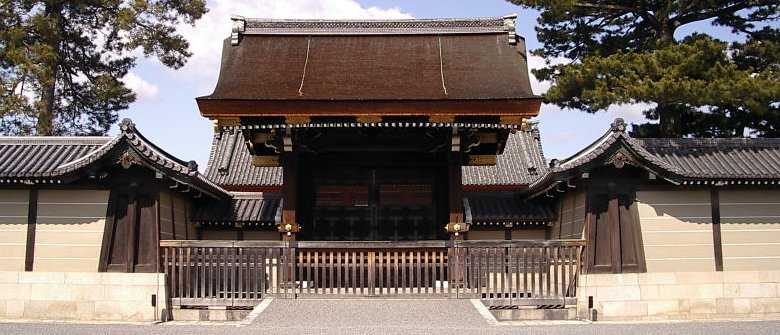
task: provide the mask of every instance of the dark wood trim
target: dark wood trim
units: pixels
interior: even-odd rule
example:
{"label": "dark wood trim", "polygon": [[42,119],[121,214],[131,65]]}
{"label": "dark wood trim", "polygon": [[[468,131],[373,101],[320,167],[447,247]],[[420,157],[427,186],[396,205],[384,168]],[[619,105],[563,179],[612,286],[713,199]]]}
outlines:
{"label": "dark wood trim", "polygon": [[[162,191],[158,188],[154,188],[151,195],[152,195],[154,209],[153,214],[153,218],[152,222],[156,224],[156,226],[153,230],[155,234],[153,243],[155,251],[153,258],[152,258],[154,269],[149,269],[150,271],[145,272],[151,272],[160,273],[160,261],[161,249],[159,245],[161,238],[160,232],[161,226],[160,207],[161,201],[160,199]],[[139,244],[144,242],[139,240]],[[186,225],[185,230],[186,232]],[[174,224],[175,227],[175,221]],[[140,252],[139,255],[140,258]]]}
{"label": "dark wood trim", "polygon": [[610,185],[608,193],[609,194],[608,203],[608,210],[607,214],[609,219],[610,239],[610,250],[612,262],[612,273],[622,273],[621,252],[620,219],[618,214],[619,208],[618,199],[614,192],[614,187]]}
{"label": "dark wood trim", "polygon": [[[173,235],[173,239],[178,239],[178,238],[176,234],[176,228],[175,203],[175,198],[173,192],[169,192],[170,207],[171,215],[171,231]],[[161,226],[161,221],[160,224]]]}
{"label": "dark wood trim", "polygon": [[297,230],[297,213],[298,199],[297,195],[298,191],[299,167],[299,156],[294,153],[286,152],[282,154],[281,163],[283,170],[283,184],[282,225],[291,224],[294,228],[289,234],[280,232],[283,240],[296,240]]}
{"label": "dark wood trim", "polygon": [[[137,198],[138,188],[136,184],[131,184],[129,189],[127,214],[128,216],[128,227],[126,246],[125,265],[124,272],[129,273],[134,272],[135,255],[136,243],[135,244],[137,231],[136,230],[136,223],[138,219],[138,203]],[[121,243],[121,241],[114,241],[117,243]]]}
{"label": "dark wood trim", "polygon": [[116,190],[110,190],[109,199],[106,216],[106,223],[104,229],[104,233],[102,241],[100,257],[98,267],[98,272],[106,272],[108,268],[108,262],[110,257],[111,245],[116,224],[116,212],[118,193]]}
{"label": "dark wood trim", "polygon": [[[563,196],[558,199],[557,200],[559,212],[557,220],[558,232],[557,240],[562,238],[562,226],[563,220],[564,202],[567,196]],[[570,196],[573,196],[575,201],[575,208],[576,206],[576,191]],[[587,220],[588,212],[588,207],[586,207],[586,216],[585,220]],[[583,231],[583,237],[587,237],[587,233]],[[587,192],[585,198],[588,199]]]}
{"label": "dark wood trim", "polygon": [[723,271],[723,253],[722,248],[721,219],[719,204],[719,190],[713,187],[710,191],[711,198],[712,220],[713,245],[714,249],[714,253],[715,267],[716,271]]}
{"label": "dark wood trim", "polygon": [[190,239],[189,232],[190,228],[189,215],[189,202],[187,198],[184,198],[183,201],[184,206],[183,210],[184,216],[185,238],[185,240],[189,240]]}
{"label": "dark wood trim", "polygon": [[37,187],[33,187],[29,190],[28,211],[27,233],[25,262],[25,271],[33,271],[34,260],[35,240],[37,224],[38,191]]}
{"label": "dark wood trim", "polygon": [[630,223],[635,231],[634,237],[635,239],[634,243],[636,247],[636,251],[637,263],[638,267],[636,271],[639,273],[643,273],[647,272],[647,264],[646,260],[644,243],[643,238],[641,226],[641,220],[639,216],[638,209],[638,204],[635,191],[631,190],[630,194],[632,202],[629,209],[631,213],[632,217],[632,221]]}
{"label": "dark wood trim", "polygon": [[449,223],[459,223],[464,222],[463,195],[462,186],[462,171],[460,162],[461,162],[459,155],[456,153],[451,153],[448,157],[448,188],[449,196],[448,194],[449,212]]}
{"label": "dark wood trim", "polygon": [[321,100],[243,100],[221,99],[196,99],[201,115],[206,117],[275,116],[363,116],[367,115],[412,116],[448,115],[459,116],[511,116],[530,117],[538,115],[543,99],[538,96],[528,98],[468,100],[464,99],[450,100],[335,100],[331,101]]}

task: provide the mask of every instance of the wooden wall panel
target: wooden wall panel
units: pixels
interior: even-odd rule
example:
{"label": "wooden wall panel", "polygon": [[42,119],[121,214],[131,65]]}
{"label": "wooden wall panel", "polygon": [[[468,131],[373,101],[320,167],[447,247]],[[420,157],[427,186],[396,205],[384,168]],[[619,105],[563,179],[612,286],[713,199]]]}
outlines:
{"label": "wooden wall panel", "polygon": [[701,271],[715,271],[715,265],[713,248],[712,221],[709,191],[636,191],[640,221],[648,272]]}
{"label": "wooden wall panel", "polygon": [[33,271],[80,271],[93,272],[97,271],[105,225],[109,192],[101,190],[39,190],[35,250]]}
{"label": "wooden wall panel", "polygon": [[762,190],[728,191],[720,190],[721,229],[723,249],[724,270],[751,270],[780,269],[780,190]]}
{"label": "wooden wall panel", "polygon": [[586,206],[587,194],[584,190],[579,190],[575,192],[566,194],[561,200],[559,204],[559,220],[552,226],[551,239],[582,239],[583,235],[587,210]]}
{"label": "wooden wall panel", "polygon": [[173,220],[175,227],[175,239],[182,240],[188,239],[188,233],[187,228],[188,224],[187,220],[185,199],[182,195],[178,194],[174,194],[173,199]]}
{"label": "wooden wall panel", "polygon": [[167,190],[163,190],[160,194],[160,236],[161,240],[172,240],[176,239],[174,233],[174,212],[172,196],[173,198],[173,193]]}
{"label": "wooden wall panel", "polygon": [[29,191],[25,190],[0,190],[0,271],[24,271],[26,250]]}

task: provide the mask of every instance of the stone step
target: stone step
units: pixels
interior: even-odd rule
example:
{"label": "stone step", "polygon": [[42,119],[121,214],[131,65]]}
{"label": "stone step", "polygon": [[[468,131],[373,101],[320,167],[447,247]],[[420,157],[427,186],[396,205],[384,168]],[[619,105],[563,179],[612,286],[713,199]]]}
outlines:
{"label": "stone step", "polygon": [[242,321],[252,310],[231,310],[223,308],[196,309],[174,308],[172,310],[172,321]]}
{"label": "stone step", "polygon": [[558,308],[546,309],[533,307],[508,309],[491,309],[490,312],[499,321],[513,321],[536,320],[577,320],[576,309],[575,305],[563,308]]}

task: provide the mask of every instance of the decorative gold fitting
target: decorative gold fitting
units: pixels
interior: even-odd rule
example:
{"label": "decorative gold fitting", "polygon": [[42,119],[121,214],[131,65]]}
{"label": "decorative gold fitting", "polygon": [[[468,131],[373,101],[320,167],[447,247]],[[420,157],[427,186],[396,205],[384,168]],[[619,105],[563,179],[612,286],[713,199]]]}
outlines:
{"label": "decorative gold fitting", "polygon": [[306,124],[311,123],[310,117],[308,116],[289,116],[285,117],[285,123],[288,124]]}
{"label": "decorative gold fitting", "polygon": [[429,122],[432,123],[453,123],[455,118],[453,117],[455,116],[447,115],[432,115],[430,116],[429,117]]}
{"label": "decorative gold fitting", "polygon": [[285,224],[280,224],[277,226],[280,233],[285,233],[289,235],[293,233],[297,233],[300,231],[301,227],[296,223],[287,223]]}
{"label": "decorative gold fitting", "polygon": [[469,155],[467,165],[472,166],[483,166],[496,165],[497,161],[497,155]]}
{"label": "decorative gold fitting", "polygon": [[359,123],[378,123],[382,122],[382,117],[377,115],[362,115],[356,117],[356,121]]}
{"label": "decorative gold fitting", "polygon": [[445,230],[449,233],[459,234],[460,233],[464,233],[469,231],[469,225],[466,223],[454,222],[456,223],[449,223],[445,226]]}
{"label": "decorative gold fitting", "polygon": [[241,122],[239,118],[221,118],[216,120],[218,126],[221,127],[236,127],[241,126]]}
{"label": "decorative gold fitting", "polygon": [[266,156],[252,155],[252,165],[258,167],[271,167],[280,166],[280,160],[279,156]]}

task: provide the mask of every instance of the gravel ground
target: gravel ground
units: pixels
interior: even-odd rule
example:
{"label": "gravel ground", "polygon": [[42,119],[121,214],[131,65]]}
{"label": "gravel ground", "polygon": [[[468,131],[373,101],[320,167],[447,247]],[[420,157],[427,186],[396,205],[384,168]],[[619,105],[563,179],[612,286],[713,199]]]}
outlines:
{"label": "gravel ground", "polygon": [[689,334],[718,335],[753,334],[757,335],[780,334],[780,321],[731,321],[647,323],[632,324],[628,323],[549,323],[542,325],[492,325],[481,316],[468,300],[388,300],[371,299],[367,300],[276,300],[249,325],[227,324],[196,324],[178,323],[156,324],[111,324],[20,322],[0,322],[0,334],[18,334],[29,335],[44,334],[103,335],[136,334],[140,335],[163,334],[335,334],[341,335],[358,334],[537,334],[585,335],[632,334]]}

